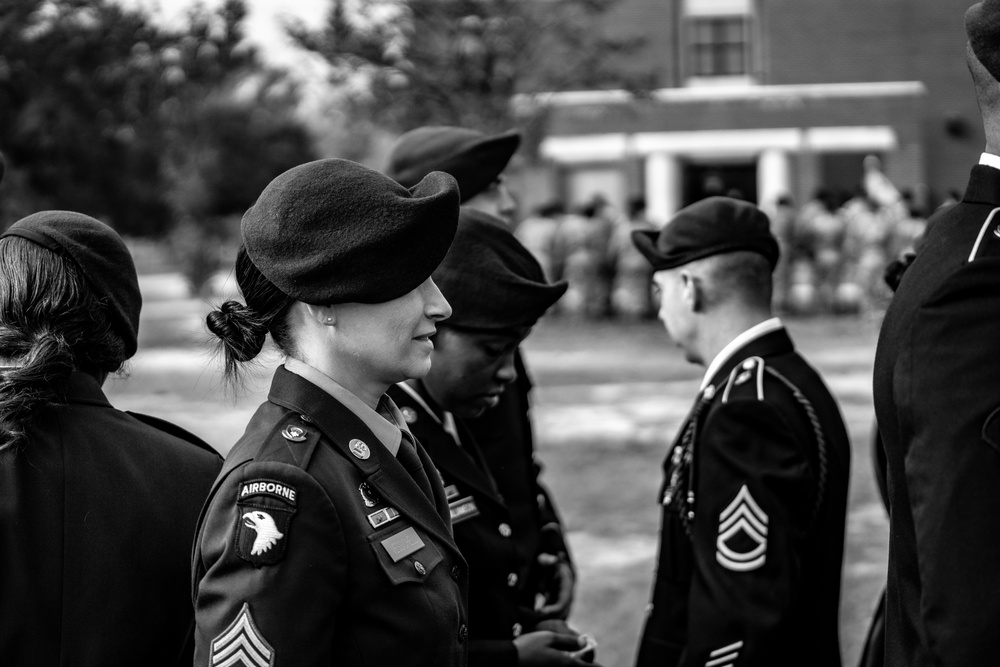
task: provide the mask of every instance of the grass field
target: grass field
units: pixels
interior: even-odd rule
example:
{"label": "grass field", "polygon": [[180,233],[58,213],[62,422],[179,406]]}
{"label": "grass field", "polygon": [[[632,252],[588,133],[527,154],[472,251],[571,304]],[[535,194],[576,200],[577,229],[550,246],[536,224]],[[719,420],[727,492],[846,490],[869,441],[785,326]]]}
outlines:
{"label": "grass field", "polygon": [[[533,415],[540,457],[545,465],[544,477],[562,512],[581,579],[571,623],[598,638],[598,660],[607,667],[631,664],[650,587],[660,511],[655,499],[666,449],[696,393],[703,370],[685,363],[657,322],[584,324],[555,319],[542,322],[525,344],[525,355],[535,383]],[[130,378],[108,381],[109,395],[117,407],[147,412],[177,422],[226,452],[237,439],[255,408],[265,395],[270,372],[279,359],[274,355],[248,376],[246,388],[237,395],[224,391],[202,322],[209,305],[186,298],[171,277],[152,276],[143,279],[145,297],[139,353],[130,366]],[[839,400],[852,437],[853,459],[841,616],[845,665],[855,665],[872,607],[884,581],[888,526],[872,478],[869,448],[873,416],[871,404],[871,370],[878,323],[867,317],[792,320],[787,323],[800,349],[818,367]]]}

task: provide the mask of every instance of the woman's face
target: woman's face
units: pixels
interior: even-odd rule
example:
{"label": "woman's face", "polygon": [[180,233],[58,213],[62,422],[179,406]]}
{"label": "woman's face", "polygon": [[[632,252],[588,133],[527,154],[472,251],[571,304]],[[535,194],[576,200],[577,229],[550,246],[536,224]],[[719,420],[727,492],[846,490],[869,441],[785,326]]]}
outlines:
{"label": "woman's face", "polygon": [[431,356],[434,346],[430,339],[436,333],[436,324],[451,315],[451,307],[433,281],[429,277],[420,286],[399,298],[384,303],[372,304],[348,303],[331,306],[335,319],[332,342],[337,357],[354,371],[366,375],[355,379],[362,382],[371,381],[387,386],[408,378],[423,378],[431,368]]}

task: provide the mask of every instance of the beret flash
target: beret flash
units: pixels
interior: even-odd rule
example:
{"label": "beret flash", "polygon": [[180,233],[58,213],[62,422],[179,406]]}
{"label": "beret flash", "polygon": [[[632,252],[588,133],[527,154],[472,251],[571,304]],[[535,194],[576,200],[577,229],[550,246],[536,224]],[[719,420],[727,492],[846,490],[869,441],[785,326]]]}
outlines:
{"label": "beret flash", "polygon": [[754,205],[744,201],[726,197],[710,197],[683,208],[659,231],[632,231],[632,241],[652,265],[654,270],[670,269],[710,256],[739,251],[750,251],[763,255],[774,269],[779,256],[778,244],[770,231],[768,217]]}
{"label": "beret flash", "polygon": [[77,212],[53,210],[38,212],[21,219],[5,231],[0,237],[21,237],[65,257],[76,266],[99,301],[105,305],[111,326],[124,342],[127,359],[136,353],[140,311],[142,300],[133,258],[119,235],[109,226],[93,218]]}
{"label": "beret flash", "polygon": [[491,136],[472,130],[448,126],[427,126],[410,131],[399,137],[392,150],[385,170],[386,174],[406,187],[411,187],[432,171],[443,171],[455,177],[458,182],[463,203],[486,189],[504,170],[520,144],[520,133],[514,130]]}
{"label": "beret flash", "polygon": [[428,278],[448,250],[456,229],[459,205],[458,187],[453,177],[441,172],[431,173],[409,190],[381,173],[345,159],[323,159],[294,167],[273,179],[242,218],[241,231],[247,254],[263,275],[288,296],[314,306],[348,302],[377,303],[393,300],[415,289]]}
{"label": "beret flash", "polygon": [[970,45],[974,54],[994,79],[1000,80],[1000,0],[985,0],[969,7],[965,15],[965,26]]}
{"label": "beret flash", "polygon": [[454,311],[445,324],[466,328],[491,330],[533,325],[567,290],[567,282],[549,283],[536,259],[514,236],[501,220],[480,211],[463,208],[452,247],[432,276]]}

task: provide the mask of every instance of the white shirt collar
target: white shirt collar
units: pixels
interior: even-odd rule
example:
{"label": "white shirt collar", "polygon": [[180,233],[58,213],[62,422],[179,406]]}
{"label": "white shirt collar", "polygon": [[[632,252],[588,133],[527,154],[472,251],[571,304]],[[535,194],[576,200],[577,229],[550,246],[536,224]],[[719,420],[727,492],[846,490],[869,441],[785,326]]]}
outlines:
{"label": "white shirt collar", "polygon": [[979,164],[991,167],[1000,170],[1000,156],[984,152],[980,156]]}
{"label": "white shirt collar", "polygon": [[783,325],[779,317],[773,317],[754,326],[740,334],[724,347],[711,362],[708,367],[699,391],[704,391],[715,375],[728,360],[741,348],[750,342],[767,334],[782,329]]}

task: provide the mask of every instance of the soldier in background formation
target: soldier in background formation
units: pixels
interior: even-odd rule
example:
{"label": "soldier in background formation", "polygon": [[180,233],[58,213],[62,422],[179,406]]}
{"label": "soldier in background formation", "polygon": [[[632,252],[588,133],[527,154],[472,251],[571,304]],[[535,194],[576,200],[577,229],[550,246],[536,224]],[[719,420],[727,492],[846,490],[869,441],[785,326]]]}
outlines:
{"label": "soldier in background formation", "polygon": [[781,321],[771,315],[772,275],[780,251],[765,215],[751,204],[726,197],[712,197],[681,210],[660,232],[634,232],[634,243],[652,265],[660,300],[659,316],[671,338],[689,361],[708,367],[695,404],[677,435],[664,464],[665,479],[656,501],[663,506],[660,546],[651,602],[637,657],[637,667],[728,665],[764,666],[800,664],[841,666],[838,618],[849,468],[850,442],[836,402],[814,369],[799,355]]}

